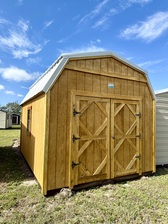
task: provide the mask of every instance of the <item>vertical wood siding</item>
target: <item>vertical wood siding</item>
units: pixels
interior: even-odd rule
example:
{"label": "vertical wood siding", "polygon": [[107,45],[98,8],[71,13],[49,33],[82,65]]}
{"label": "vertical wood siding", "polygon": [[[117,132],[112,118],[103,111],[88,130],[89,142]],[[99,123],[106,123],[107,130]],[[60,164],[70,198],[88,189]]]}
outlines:
{"label": "vertical wood siding", "polygon": [[[107,58],[95,59],[90,59],[70,60],[63,71],[61,75],[53,86],[50,91],[50,112],[49,116],[50,122],[49,126],[48,165],[48,177],[47,186],[48,190],[69,186],[68,179],[70,163],[69,165],[70,147],[69,143],[70,138],[71,108],[71,90],[90,92],[98,95],[100,94],[104,94],[112,96],[117,96],[119,95],[125,97],[142,97],[142,115],[141,119],[142,149],[142,172],[153,171],[153,159],[152,154],[154,146],[153,139],[154,132],[153,129],[153,97],[151,93],[145,75],[134,69],[128,65],[121,62],[111,57],[105,57]],[[108,83],[114,84],[114,88],[108,88]]]}
{"label": "vertical wood siding", "polygon": [[[46,98],[44,94],[42,95],[37,97],[33,100],[26,104],[22,107],[22,113],[21,134],[21,151],[24,156],[42,188],[43,188],[43,184],[44,180],[43,175],[44,169],[43,171],[44,165],[44,150],[45,138],[45,134],[46,104]],[[27,112],[28,108],[31,108],[32,112],[31,121],[31,133],[27,133]]]}

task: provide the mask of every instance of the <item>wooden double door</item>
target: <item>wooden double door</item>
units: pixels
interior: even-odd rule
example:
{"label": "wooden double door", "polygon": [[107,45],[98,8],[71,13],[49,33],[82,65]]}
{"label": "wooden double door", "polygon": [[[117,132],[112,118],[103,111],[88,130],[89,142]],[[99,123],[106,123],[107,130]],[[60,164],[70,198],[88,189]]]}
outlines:
{"label": "wooden double door", "polygon": [[73,103],[72,129],[71,160],[71,186],[99,180],[111,179],[118,177],[134,174],[140,174],[141,157],[140,152],[140,116],[141,118],[140,109],[140,102],[136,100],[108,99],[93,97],[75,96]]}

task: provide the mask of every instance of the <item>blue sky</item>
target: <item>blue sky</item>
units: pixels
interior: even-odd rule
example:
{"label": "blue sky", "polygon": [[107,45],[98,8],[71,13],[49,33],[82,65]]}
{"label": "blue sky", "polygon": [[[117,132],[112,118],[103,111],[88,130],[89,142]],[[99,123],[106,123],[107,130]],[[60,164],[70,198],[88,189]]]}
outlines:
{"label": "blue sky", "polygon": [[30,87],[41,74],[63,53],[87,51],[103,51],[101,50],[111,51],[138,65],[147,71],[154,90],[168,88],[168,0],[68,0],[0,0],[0,107],[8,103],[17,101],[20,103]]}

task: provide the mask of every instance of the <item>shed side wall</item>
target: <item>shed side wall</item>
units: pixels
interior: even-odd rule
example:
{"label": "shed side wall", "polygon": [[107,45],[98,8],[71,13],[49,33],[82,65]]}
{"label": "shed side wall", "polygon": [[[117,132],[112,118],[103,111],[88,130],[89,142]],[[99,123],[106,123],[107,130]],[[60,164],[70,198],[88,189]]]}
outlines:
{"label": "shed side wall", "polygon": [[[94,59],[70,60],[66,67],[57,81],[50,91],[51,98],[50,117],[49,140],[48,181],[48,190],[68,186],[69,160],[69,149],[70,131],[71,97],[71,90],[82,91],[93,94],[97,94],[97,96],[104,94],[111,97],[115,96],[128,97],[142,97],[142,115],[141,119],[142,127],[142,134],[141,138],[142,146],[142,172],[146,172],[153,171],[153,155],[154,143],[153,138],[154,134],[153,125],[153,96],[149,88],[146,78],[144,74],[113,58]],[[108,83],[114,84],[114,88],[108,88]]]}
{"label": "shed side wall", "polygon": [[[35,99],[24,105],[23,104],[22,110],[21,131],[21,151],[23,155],[27,161],[29,165],[36,177],[42,188],[43,186],[43,175],[44,169],[43,171],[44,163],[44,153],[45,133],[45,125],[46,101],[46,97],[43,93],[43,95],[39,96]],[[31,130],[31,134],[30,135],[27,131],[27,112],[28,108],[32,108]]]}
{"label": "shed side wall", "polygon": [[156,164],[159,165],[163,165],[168,164],[168,125],[168,98],[165,97],[165,95],[164,93],[162,98],[162,94],[159,94],[159,97],[157,97],[156,106]]}

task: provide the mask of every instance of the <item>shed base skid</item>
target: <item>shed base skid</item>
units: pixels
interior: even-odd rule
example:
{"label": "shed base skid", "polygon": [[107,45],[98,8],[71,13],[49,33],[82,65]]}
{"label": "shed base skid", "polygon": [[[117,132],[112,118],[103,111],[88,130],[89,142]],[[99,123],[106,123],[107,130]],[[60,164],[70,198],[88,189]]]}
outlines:
{"label": "shed base skid", "polygon": [[[75,185],[73,189],[71,189],[72,191],[77,192],[75,191],[87,190],[89,189],[104,186],[102,185],[115,184],[120,182],[136,180],[142,177],[143,176],[152,176],[154,174],[151,170],[151,172],[147,172],[142,174],[143,175],[136,175],[136,174],[123,177],[118,177],[114,179],[102,180],[100,180],[92,182],[76,185]],[[62,188],[58,188],[60,189],[49,190],[45,196],[50,196],[54,195],[58,193],[60,193],[60,192]],[[70,188],[66,187],[67,188],[69,189]]]}

